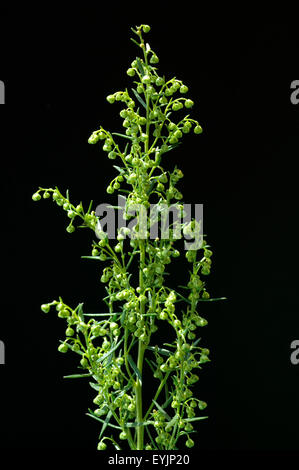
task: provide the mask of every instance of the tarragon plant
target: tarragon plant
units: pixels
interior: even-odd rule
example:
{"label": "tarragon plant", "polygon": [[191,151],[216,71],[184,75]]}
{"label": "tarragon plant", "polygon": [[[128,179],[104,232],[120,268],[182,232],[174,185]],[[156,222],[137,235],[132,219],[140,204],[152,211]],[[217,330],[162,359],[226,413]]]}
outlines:
{"label": "tarragon plant", "polygon": [[[100,423],[98,450],[105,450],[109,441],[118,449],[129,448],[133,450],[170,450],[179,448],[180,442],[190,448],[194,446],[194,423],[207,417],[200,414],[208,404],[194,395],[192,388],[199,378],[197,374],[203,363],[209,361],[209,350],[201,346],[196,331],[208,323],[198,312],[198,301],[211,300],[203,278],[210,273],[212,251],[202,235],[200,245],[176,250],[175,244],[180,243],[175,224],[169,225],[168,237],[162,237],[160,232],[154,237],[149,236],[154,223],[164,220],[159,211],[149,219],[142,216],[149,207],[174,206],[184,219],[185,212],[181,192],[175,187],[184,174],[176,167],[167,172],[161,165],[164,155],[179,144],[184,135],[192,131],[198,135],[203,131],[198,122],[183,112],[191,109],[194,103],[187,97],[188,87],[178,78],[167,79],[157,73],[158,57],[142,36],[151,29],[147,24],[131,28],[137,39],[131,38],[141,52],[127,70],[127,75],[133,79],[133,88],[107,95],[107,102],[122,105],[120,115],[123,120],[124,133],[109,132],[102,127],[92,133],[88,141],[91,145],[99,143],[110,160],[118,159],[117,174],[107,187],[107,194],[117,193],[125,201],[123,206],[111,206],[116,211],[124,207],[123,220],[130,221],[133,217],[130,208],[135,207],[135,225],[118,227],[116,237],[112,238],[99,222],[99,216],[91,205],[86,212],[81,204],[75,205],[69,199],[68,190],[64,196],[58,188],[40,188],[33,194],[33,200],[52,198],[65,211],[70,222],[66,229],[71,234],[76,226],[89,227],[96,235],[89,258],[97,261],[103,266],[101,278],[107,294],[103,299],[108,311],[104,313],[84,313],[83,302],[75,308],[66,304],[62,298],[42,305],[41,310],[47,313],[53,305],[67,324],[64,338],[58,348],[61,353],[72,351],[80,355],[79,373],[67,377],[86,377],[95,392],[93,405],[88,414]],[[186,258],[186,286],[167,287],[168,269],[176,257]],[[196,238],[194,234],[199,233],[200,223],[193,218],[188,223],[182,222],[178,225],[186,237]],[[144,384],[147,380],[152,394],[146,393]]]}

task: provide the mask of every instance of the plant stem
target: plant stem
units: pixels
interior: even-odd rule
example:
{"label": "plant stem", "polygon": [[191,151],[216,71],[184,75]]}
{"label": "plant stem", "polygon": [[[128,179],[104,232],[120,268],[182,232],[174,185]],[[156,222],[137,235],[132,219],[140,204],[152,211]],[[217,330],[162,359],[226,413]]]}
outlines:
{"label": "plant stem", "polygon": [[[135,389],[136,397],[136,414],[137,422],[141,424],[143,420],[142,399],[142,383],[138,377],[137,378]],[[140,294],[143,294],[144,289],[143,270],[145,262],[145,253],[144,240],[139,240],[140,252],[139,280]],[[141,378],[142,377],[143,361],[144,357],[145,347],[144,343],[139,339],[138,346],[138,350],[137,367],[140,373]],[[137,450],[143,450],[144,426],[140,424],[137,428]],[[145,303],[141,302],[140,307],[140,314],[142,318],[144,311],[144,304]]]}
{"label": "plant stem", "polygon": [[[143,419],[142,414],[142,385],[141,381],[137,378],[135,390],[136,396],[136,416],[138,424],[142,423]],[[143,360],[145,347],[143,343],[139,339],[138,350],[138,355],[137,366],[140,372],[140,375],[142,375]],[[143,450],[144,428],[143,424],[136,427],[137,431],[137,450]]]}

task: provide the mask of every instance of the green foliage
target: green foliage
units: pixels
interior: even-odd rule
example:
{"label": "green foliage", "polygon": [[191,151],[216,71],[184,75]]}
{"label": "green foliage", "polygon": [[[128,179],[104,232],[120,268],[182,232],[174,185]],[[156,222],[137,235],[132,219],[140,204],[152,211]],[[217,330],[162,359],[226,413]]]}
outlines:
{"label": "green foliage", "polygon": [[[66,337],[59,346],[59,352],[74,351],[79,357],[79,368],[83,371],[68,378],[88,377],[95,393],[94,406],[87,414],[99,422],[100,430],[98,449],[105,450],[108,440],[119,450],[124,440],[131,449],[177,449],[181,440],[188,448],[193,446],[194,422],[206,418],[200,414],[207,404],[195,396],[192,387],[199,379],[198,372],[202,364],[209,361],[209,350],[200,346],[196,331],[208,323],[197,311],[198,302],[211,300],[203,277],[210,273],[212,252],[204,240],[199,250],[190,250],[185,253],[189,276],[187,285],[172,289],[166,285],[166,268],[183,253],[176,248],[172,229],[168,239],[152,239],[139,236],[139,224],[132,230],[129,243],[126,238],[129,229],[118,229],[116,242],[103,233],[96,233],[98,219],[91,205],[86,212],[82,204],[74,205],[70,202],[68,192],[65,197],[57,188],[39,188],[32,200],[50,197],[64,210],[70,220],[66,229],[70,234],[78,227],[88,227],[99,236],[92,244],[91,255],[86,257],[103,264],[101,279],[108,294],[103,300],[108,312],[93,314],[83,312],[83,303],[73,309],[61,299],[40,306],[43,312],[48,313],[51,307],[55,307],[59,317],[66,321]],[[187,115],[181,116],[182,111],[192,108],[194,102],[185,96],[189,90],[183,82],[175,78],[168,80],[157,72],[158,57],[142,37],[151,29],[147,24],[131,29],[138,39],[132,39],[143,55],[132,61],[126,75],[133,78],[133,88],[115,92],[107,97],[107,102],[122,104],[120,115],[123,120],[124,133],[108,132],[102,126],[87,139],[90,144],[99,144],[110,160],[119,160],[119,166],[115,166],[118,173],[106,188],[109,194],[116,192],[126,194],[126,218],[130,220],[128,209],[133,202],[148,208],[153,203],[175,204],[182,211],[182,195],[176,186],[184,174],[177,168],[167,172],[161,165],[162,156],[178,145],[184,136],[192,130],[197,135],[203,131],[198,122]],[[143,387],[145,366],[150,371],[155,389],[151,400],[144,410]],[[171,330],[169,343],[160,343],[159,328],[165,326]],[[184,226],[184,234],[190,234],[191,224]],[[137,281],[132,275],[137,269]],[[146,228],[148,236],[151,221]],[[118,144],[116,137],[125,144]]]}

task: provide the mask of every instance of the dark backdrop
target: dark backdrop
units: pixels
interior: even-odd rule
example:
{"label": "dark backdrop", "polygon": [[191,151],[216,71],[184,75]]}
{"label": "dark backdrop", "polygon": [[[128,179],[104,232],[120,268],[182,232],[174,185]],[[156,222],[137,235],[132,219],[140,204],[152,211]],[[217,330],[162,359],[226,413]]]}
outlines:
{"label": "dark backdrop", "polygon": [[98,424],[85,415],[94,394],[85,382],[64,380],[62,376],[74,372],[76,363],[71,354],[64,356],[57,352],[58,340],[63,337],[64,322],[51,313],[48,317],[40,312],[40,304],[61,296],[74,305],[82,301],[95,312],[102,296],[98,266],[79,257],[90,253],[92,234],[78,230],[73,235],[67,234],[65,213],[49,201],[32,202],[31,195],[38,186],[69,189],[72,200],[99,203],[108,200],[105,189],[114,172],[111,163],[99,148],[87,144],[88,137],[101,123],[105,128],[121,131],[118,105],[108,105],[105,96],[130,85],[130,81],[125,72],[138,51],[130,39],[130,26],[147,22],[153,27],[147,38],[160,59],[159,70],[170,78],[175,75],[188,85],[194,102],[193,115],[205,129],[200,137],[188,135],[180,148],[164,158],[167,169],[177,163],[186,175],[181,185],[185,202],[204,204],[204,228],[213,250],[213,270],[207,282],[212,296],[227,296],[227,301],[205,304],[201,311],[210,323],[202,332],[203,342],[210,348],[212,361],[203,368],[198,389],[208,404],[209,419],[199,426],[199,442],[202,450],[213,452],[299,451],[299,403],[298,399],[299,367],[290,363],[290,343],[299,336],[298,281],[298,178],[297,174],[299,107],[290,102],[290,83],[299,78],[298,62],[299,34],[295,23],[276,20],[260,21],[240,16],[236,19],[214,15],[196,15],[191,6],[171,15],[167,8],[157,16],[153,10],[126,8],[115,4],[108,7],[74,9],[67,14],[51,10],[3,12],[1,35],[1,78],[6,84],[6,104],[0,108],[1,121],[2,193],[2,282],[0,336],[6,347],[6,364],[0,366],[0,449],[44,449],[53,453],[72,449],[95,452]]}

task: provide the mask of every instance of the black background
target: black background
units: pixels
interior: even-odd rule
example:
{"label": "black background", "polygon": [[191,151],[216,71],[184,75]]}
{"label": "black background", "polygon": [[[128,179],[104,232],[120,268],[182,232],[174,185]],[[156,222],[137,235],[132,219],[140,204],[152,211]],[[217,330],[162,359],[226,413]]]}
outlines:
{"label": "black background", "polygon": [[212,296],[227,296],[227,301],[205,304],[202,312],[210,322],[202,332],[203,342],[210,348],[212,362],[204,367],[198,387],[201,398],[208,402],[208,419],[199,426],[198,442],[200,449],[211,453],[271,451],[299,451],[299,368],[290,363],[290,343],[299,336],[298,275],[298,178],[297,174],[299,107],[290,102],[290,83],[299,78],[298,61],[299,37],[297,24],[289,21],[252,18],[240,13],[237,18],[215,14],[196,14],[192,6],[167,7],[158,13],[155,7],[135,9],[115,3],[98,9],[73,7],[68,13],[49,9],[1,12],[1,78],[6,84],[6,104],[0,108],[1,122],[2,203],[2,282],[0,336],[6,347],[6,364],[0,367],[0,449],[45,450],[52,453],[79,451],[93,453],[97,443],[98,424],[85,415],[93,396],[88,384],[64,380],[62,376],[75,372],[76,362],[71,355],[63,356],[57,352],[58,341],[63,337],[64,323],[52,313],[48,317],[40,312],[40,304],[61,296],[72,305],[84,301],[88,309],[96,311],[101,304],[102,288],[99,282],[99,267],[79,257],[89,255],[93,235],[82,230],[70,235],[65,230],[67,222],[64,212],[49,201],[32,202],[31,196],[38,186],[70,189],[71,200],[100,203],[108,200],[105,188],[114,175],[111,163],[99,148],[87,144],[88,136],[101,124],[107,129],[121,132],[120,106],[107,104],[105,96],[131,85],[125,71],[138,52],[131,40],[130,26],[147,23],[153,28],[146,38],[160,58],[159,71],[170,78],[175,75],[187,84],[195,104],[192,113],[205,129],[201,136],[187,135],[182,146],[165,159],[165,166],[170,169],[176,162],[186,175],[181,184],[185,202],[204,204],[204,230],[213,249],[213,269],[207,283]]}

